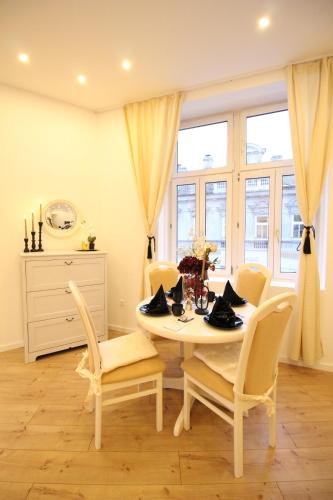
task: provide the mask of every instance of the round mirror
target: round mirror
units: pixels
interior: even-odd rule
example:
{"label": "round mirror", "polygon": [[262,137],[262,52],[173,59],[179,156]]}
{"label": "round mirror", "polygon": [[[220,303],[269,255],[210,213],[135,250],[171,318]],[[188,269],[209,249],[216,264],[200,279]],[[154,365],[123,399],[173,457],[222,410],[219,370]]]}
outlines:
{"label": "round mirror", "polygon": [[76,209],[73,204],[65,200],[54,200],[46,205],[44,209],[44,213],[45,227],[49,232],[56,236],[67,236],[72,234],[77,229],[78,225],[78,213]]}

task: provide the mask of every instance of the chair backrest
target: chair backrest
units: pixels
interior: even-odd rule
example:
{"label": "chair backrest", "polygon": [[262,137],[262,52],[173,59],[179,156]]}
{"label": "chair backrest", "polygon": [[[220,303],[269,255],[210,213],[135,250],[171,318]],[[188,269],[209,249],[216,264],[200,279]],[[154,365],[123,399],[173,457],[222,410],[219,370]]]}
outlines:
{"label": "chair backrest", "polygon": [[235,276],[235,290],[239,296],[246,298],[252,305],[258,306],[267,299],[268,293],[272,275],[271,271],[261,264],[257,263],[245,263],[247,264],[240,265],[237,270]]}
{"label": "chair backrest", "polygon": [[179,272],[177,268],[177,264],[175,262],[163,261],[157,261],[148,265],[145,270],[145,292],[146,296],[154,295],[158,290],[161,284],[162,284],[165,291],[167,291],[172,287],[176,285],[179,276]]}
{"label": "chair backrest", "polygon": [[71,292],[77,308],[83,323],[87,338],[88,351],[89,357],[89,367],[91,372],[94,373],[99,371],[101,367],[101,360],[96,333],[93,321],[86,302],[82,295],[77,286],[73,281],[69,281],[68,285]]}
{"label": "chair backrest", "polygon": [[271,388],[274,382],[277,370],[279,350],[283,336],[295,306],[296,298],[295,293],[287,292],[278,295],[268,300],[258,307],[254,314],[250,318],[246,334],[243,341],[238,365],[235,386],[236,391],[243,394],[247,394],[256,395],[263,394]]}

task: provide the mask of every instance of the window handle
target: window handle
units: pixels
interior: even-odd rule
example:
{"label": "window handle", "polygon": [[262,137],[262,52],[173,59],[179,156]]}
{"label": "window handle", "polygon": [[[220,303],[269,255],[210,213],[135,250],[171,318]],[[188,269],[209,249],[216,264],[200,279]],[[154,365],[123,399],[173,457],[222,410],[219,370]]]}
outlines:
{"label": "window handle", "polygon": [[276,229],[275,234],[277,242],[280,243],[280,230],[278,229]]}
{"label": "window handle", "polygon": [[72,261],[65,261],[66,266],[67,265],[70,265],[74,262]]}
{"label": "window handle", "polygon": [[66,321],[70,322],[74,320],[74,317],[68,317],[67,316]]}

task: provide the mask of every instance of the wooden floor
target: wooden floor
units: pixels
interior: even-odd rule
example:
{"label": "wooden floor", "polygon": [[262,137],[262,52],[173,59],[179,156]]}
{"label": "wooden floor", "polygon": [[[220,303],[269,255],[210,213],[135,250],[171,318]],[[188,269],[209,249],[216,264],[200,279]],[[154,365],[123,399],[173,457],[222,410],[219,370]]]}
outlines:
{"label": "wooden floor", "polygon": [[[82,348],[47,356],[27,365],[23,361],[23,349],[0,353],[0,499],[10,500],[69,499],[117,500],[148,499],[206,500],[215,499],[333,499],[333,374],[284,365],[280,367],[278,398],[278,432],[277,447],[274,451],[267,446],[268,429],[265,409],[261,407],[251,411],[245,422],[245,476],[235,481],[233,474],[232,429],[199,403],[195,403],[192,413],[192,429],[175,439],[172,434],[172,428],[181,406],[181,392],[174,390],[164,390],[164,431],[156,434],[154,426],[154,398],[150,397],[125,403],[112,411],[109,406],[104,412],[102,451],[95,451],[93,441],[93,415],[86,412],[83,405],[88,383],[73,372],[81,356]],[[158,348],[166,355],[173,357],[171,343],[158,342]]]}

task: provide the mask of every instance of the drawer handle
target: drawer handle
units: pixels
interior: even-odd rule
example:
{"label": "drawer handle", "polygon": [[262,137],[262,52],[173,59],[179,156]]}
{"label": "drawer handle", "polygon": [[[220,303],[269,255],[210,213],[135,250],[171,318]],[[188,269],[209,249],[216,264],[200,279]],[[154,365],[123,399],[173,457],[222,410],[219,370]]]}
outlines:
{"label": "drawer handle", "polygon": [[72,293],[71,290],[67,289],[65,289],[65,293],[70,294]]}
{"label": "drawer handle", "polygon": [[70,265],[74,262],[72,261],[65,261],[66,266],[67,265]]}
{"label": "drawer handle", "polygon": [[70,322],[74,320],[74,317],[69,317],[71,318],[66,318],[66,321]]}

